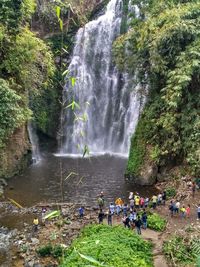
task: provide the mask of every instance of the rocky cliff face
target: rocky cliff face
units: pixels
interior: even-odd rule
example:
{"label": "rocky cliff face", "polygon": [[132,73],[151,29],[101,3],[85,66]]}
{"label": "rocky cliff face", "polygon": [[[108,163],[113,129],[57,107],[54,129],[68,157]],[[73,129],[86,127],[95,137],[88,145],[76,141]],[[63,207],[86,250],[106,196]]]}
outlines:
{"label": "rocky cliff face", "polygon": [[31,162],[31,149],[28,137],[26,126],[25,125],[20,128],[16,129],[12,136],[9,139],[4,149],[0,151],[0,177],[6,177],[4,178],[10,177],[19,172]]}

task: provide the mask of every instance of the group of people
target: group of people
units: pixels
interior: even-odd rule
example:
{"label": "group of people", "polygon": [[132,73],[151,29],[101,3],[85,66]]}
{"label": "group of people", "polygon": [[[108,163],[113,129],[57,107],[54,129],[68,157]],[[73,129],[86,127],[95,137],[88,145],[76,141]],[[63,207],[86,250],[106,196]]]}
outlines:
{"label": "group of people", "polygon": [[169,207],[170,212],[171,216],[173,216],[177,214],[177,215],[180,214],[181,218],[183,218],[190,217],[191,209],[190,204],[187,205],[187,207],[184,205],[181,206],[180,201],[178,200],[175,201],[171,200]]}
{"label": "group of people", "polygon": [[116,198],[115,202],[111,202],[106,213],[105,214],[103,210],[105,203],[105,201],[103,192],[99,195],[98,200],[99,212],[98,216],[99,224],[102,224],[105,217],[106,219],[107,216],[107,221],[108,225],[112,225],[113,221],[113,215],[117,215],[117,219],[120,214],[124,215],[122,217],[122,221],[124,225],[124,227],[131,228],[131,229],[135,228],[138,234],[141,234],[141,228],[146,229],[147,225],[148,217],[145,209],[151,206],[152,206],[155,210],[157,205],[161,205],[161,204],[165,205],[166,197],[166,192],[164,191],[165,192],[159,194],[158,196],[154,195],[153,195],[151,199],[148,197],[144,197],[140,196],[137,192],[134,196],[133,192],[130,192],[129,197],[129,205],[122,200],[121,198]]}

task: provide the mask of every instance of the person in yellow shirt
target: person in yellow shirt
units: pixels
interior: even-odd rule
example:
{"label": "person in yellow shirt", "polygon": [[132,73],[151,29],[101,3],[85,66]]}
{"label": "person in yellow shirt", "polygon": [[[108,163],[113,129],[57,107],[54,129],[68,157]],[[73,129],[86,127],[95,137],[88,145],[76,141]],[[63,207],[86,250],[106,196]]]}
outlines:
{"label": "person in yellow shirt", "polygon": [[115,206],[116,205],[122,206],[124,204],[122,199],[121,198],[117,198],[115,202]]}
{"label": "person in yellow shirt", "polygon": [[135,196],[135,208],[139,208],[140,201],[140,197],[138,196],[139,195]]}
{"label": "person in yellow shirt", "polygon": [[115,202],[116,207],[116,211],[117,215],[119,215],[121,211],[121,209],[124,203],[122,199],[121,198],[117,198]]}
{"label": "person in yellow shirt", "polygon": [[33,231],[35,232],[39,231],[38,230],[39,221],[37,217],[34,217],[33,224]]}
{"label": "person in yellow shirt", "polygon": [[186,209],[184,205],[180,210],[181,214],[181,218],[185,218],[186,216]]}
{"label": "person in yellow shirt", "polygon": [[153,195],[152,199],[153,209],[156,209],[157,203],[157,196],[155,195]]}

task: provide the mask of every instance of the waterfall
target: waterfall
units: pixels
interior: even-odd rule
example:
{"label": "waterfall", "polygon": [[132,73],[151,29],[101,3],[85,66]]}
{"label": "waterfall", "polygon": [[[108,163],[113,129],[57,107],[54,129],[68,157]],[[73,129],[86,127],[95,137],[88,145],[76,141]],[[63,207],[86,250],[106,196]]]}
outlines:
{"label": "waterfall", "polygon": [[[64,89],[63,97],[67,107],[74,100],[80,107],[73,110],[69,107],[65,108],[64,117],[64,138],[61,153],[66,154],[81,154],[85,145],[87,145],[91,153],[115,153],[127,155],[129,149],[131,136],[135,129],[140,111],[140,100],[137,92],[138,86],[134,82],[130,80],[128,74],[119,72],[113,63],[112,58],[112,46],[113,42],[120,34],[120,30],[122,18],[123,4],[123,0],[111,0],[108,4],[105,14],[101,16],[97,19],[88,23],[77,32],[76,41],[69,69],[69,76],[74,78],[69,79]],[[73,85],[75,79],[75,85]]]}
{"label": "waterfall", "polygon": [[38,137],[36,133],[35,129],[32,122],[29,121],[28,124],[28,130],[29,138],[31,143],[32,153],[32,162],[34,163],[38,163],[41,159],[41,157],[39,147]]}

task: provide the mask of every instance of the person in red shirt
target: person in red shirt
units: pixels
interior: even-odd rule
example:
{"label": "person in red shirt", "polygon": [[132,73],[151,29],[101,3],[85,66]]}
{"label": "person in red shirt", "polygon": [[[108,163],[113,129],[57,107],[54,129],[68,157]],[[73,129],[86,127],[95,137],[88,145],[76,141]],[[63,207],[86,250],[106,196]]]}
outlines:
{"label": "person in red shirt", "polygon": [[190,217],[190,213],[191,209],[190,210],[190,205],[189,203],[186,209],[186,216],[189,217]]}

